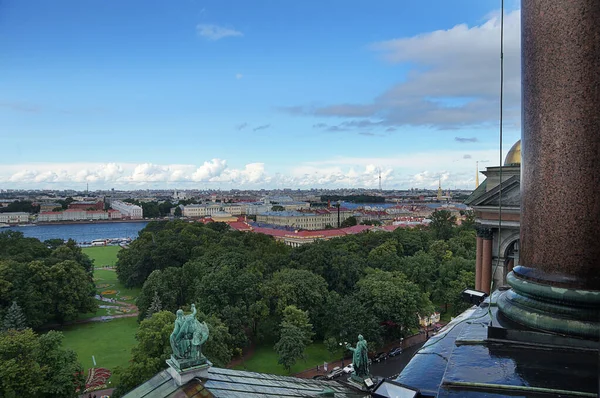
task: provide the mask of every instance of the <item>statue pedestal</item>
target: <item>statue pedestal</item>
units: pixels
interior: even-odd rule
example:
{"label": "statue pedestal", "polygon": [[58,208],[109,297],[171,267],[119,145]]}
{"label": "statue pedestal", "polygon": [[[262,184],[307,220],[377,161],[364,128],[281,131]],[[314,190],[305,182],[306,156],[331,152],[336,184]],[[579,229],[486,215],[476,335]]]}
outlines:
{"label": "statue pedestal", "polygon": [[352,374],[347,380],[349,384],[350,384],[361,390],[367,391],[367,389],[364,383],[365,379],[373,377],[371,375],[364,377],[359,376],[354,374]]}
{"label": "statue pedestal", "polygon": [[166,369],[178,385],[184,385],[194,378],[198,377],[203,378],[208,378],[208,370],[213,364],[205,358],[197,360],[177,360],[172,357],[165,362],[170,366]]}

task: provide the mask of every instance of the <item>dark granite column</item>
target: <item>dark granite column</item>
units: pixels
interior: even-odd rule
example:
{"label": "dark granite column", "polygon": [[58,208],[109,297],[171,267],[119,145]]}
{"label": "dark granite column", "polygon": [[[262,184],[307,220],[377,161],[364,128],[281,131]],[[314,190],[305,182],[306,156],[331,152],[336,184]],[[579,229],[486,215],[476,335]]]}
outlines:
{"label": "dark granite column", "polygon": [[597,337],[600,330],[598,320],[600,309],[600,0],[522,0],[521,11],[522,73],[522,133],[520,262],[506,278],[513,289],[499,303],[502,312],[514,320],[534,328],[587,337]]}
{"label": "dark granite column", "polygon": [[475,282],[475,289],[477,290],[481,290],[481,286],[482,258],[482,252],[483,248],[482,243],[482,238],[478,236],[477,235],[476,242],[476,259]]}
{"label": "dark granite column", "polygon": [[490,295],[491,282],[492,278],[492,239],[485,239],[485,237],[482,241],[482,249],[481,272],[481,281],[480,290]]}

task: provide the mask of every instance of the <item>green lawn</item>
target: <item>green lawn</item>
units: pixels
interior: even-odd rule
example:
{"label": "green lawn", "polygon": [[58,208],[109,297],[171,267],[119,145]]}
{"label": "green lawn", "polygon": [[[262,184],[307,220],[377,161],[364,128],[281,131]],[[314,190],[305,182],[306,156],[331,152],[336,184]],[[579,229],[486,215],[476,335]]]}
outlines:
{"label": "green lawn", "polygon": [[275,351],[272,346],[257,347],[252,357],[234,368],[237,369],[265,373],[281,375],[285,375],[297,373],[310,368],[316,368],[317,365],[323,365],[324,362],[331,362],[340,359],[341,355],[337,354],[331,355],[322,343],[316,343],[307,347],[305,351],[306,360],[298,360],[292,368],[289,374],[282,365],[278,364],[278,355]]}
{"label": "green lawn", "polygon": [[[98,322],[69,326],[65,327],[62,331],[64,335],[64,347],[74,350],[77,354],[79,360],[86,372],[93,366],[92,355],[94,355],[96,360],[96,367],[103,367],[114,371],[116,366],[127,367],[131,354],[131,349],[136,344],[135,336],[138,326],[136,317],[130,318],[115,319],[107,322]],[[116,384],[114,379],[111,379],[112,384]]]}
{"label": "green lawn", "polygon": [[116,264],[117,258],[117,254],[121,248],[120,246],[99,246],[97,247],[92,247],[82,248],[83,253],[87,254],[94,262],[95,267],[101,267],[106,265],[113,266]]}

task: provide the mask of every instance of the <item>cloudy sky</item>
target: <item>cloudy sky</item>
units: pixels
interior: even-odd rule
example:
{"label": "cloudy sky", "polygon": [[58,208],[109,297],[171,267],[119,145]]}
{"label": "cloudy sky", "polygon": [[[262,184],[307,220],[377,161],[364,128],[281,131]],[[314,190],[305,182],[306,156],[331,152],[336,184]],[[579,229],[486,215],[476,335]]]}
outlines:
{"label": "cloudy sky", "polygon": [[[269,0],[120,0],[1,0],[0,9],[0,189],[29,188],[84,188],[88,182],[91,189],[136,187],[193,188],[252,188],[377,187],[380,172],[384,188],[437,187],[438,178],[449,188],[474,188],[476,160],[482,167],[499,164],[499,95],[500,1],[480,0],[277,1]],[[504,153],[520,136],[519,2],[509,0],[505,14],[505,88]]]}

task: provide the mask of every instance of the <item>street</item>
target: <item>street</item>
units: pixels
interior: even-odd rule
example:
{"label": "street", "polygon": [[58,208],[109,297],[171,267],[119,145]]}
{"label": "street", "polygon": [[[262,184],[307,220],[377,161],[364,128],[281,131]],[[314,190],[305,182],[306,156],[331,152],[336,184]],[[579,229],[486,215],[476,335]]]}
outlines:
{"label": "street", "polygon": [[402,354],[392,357],[379,363],[373,363],[370,368],[370,371],[373,376],[384,377],[389,378],[393,376],[397,376],[404,368],[418,350],[422,347],[424,343],[420,343],[403,350]]}

